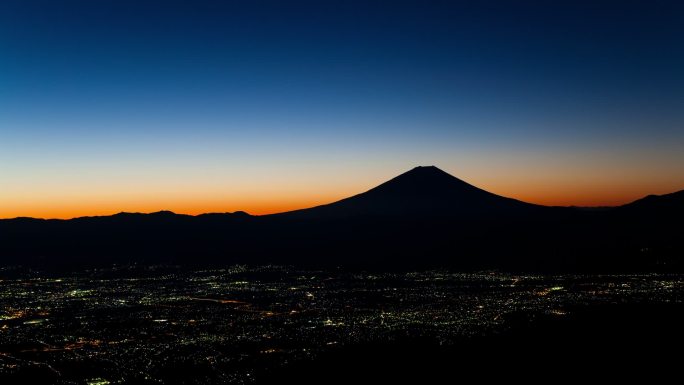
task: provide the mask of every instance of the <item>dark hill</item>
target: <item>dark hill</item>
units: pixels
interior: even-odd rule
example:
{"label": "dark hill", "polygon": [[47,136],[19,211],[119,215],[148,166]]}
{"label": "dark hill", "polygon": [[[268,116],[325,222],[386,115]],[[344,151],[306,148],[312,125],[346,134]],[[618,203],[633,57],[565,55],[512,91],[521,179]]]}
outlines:
{"label": "dark hill", "polygon": [[684,213],[684,190],[672,193],[661,195],[650,195],[621,207],[620,210],[624,212],[651,214],[664,214],[668,213],[673,214],[679,214]]}

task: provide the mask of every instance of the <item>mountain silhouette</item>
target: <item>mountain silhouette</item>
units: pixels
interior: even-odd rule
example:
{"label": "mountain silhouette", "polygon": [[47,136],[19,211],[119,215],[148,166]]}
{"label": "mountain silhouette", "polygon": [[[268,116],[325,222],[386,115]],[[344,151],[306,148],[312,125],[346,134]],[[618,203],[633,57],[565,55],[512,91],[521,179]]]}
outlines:
{"label": "mountain silhouette", "polygon": [[320,218],[331,217],[380,216],[393,217],[418,216],[441,217],[455,215],[488,214],[495,213],[499,215],[506,213],[537,209],[541,207],[491,193],[469,184],[449,174],[434,166],[419,166],[392,179],[366,192],[329,204],[282,214],[291,216]]}
{"label": "mountain silhouette", "polygon": [[684,190],[676,192],[662,195],[650,195],[626,205],[621,208],[624,211],[628,211],[656,214],[675,214],[673,213],[680,214],[684,211]]}
{"label": "mountain silhouette", "polygon": [[606,271],[681,270],[684,251],[683,233],[684,191],[661,196],[649,196],[620,207],[589,210],[579,208],[540,206],[497,195],[471,185],[433,166],[415,168],[363,193],[325,205],[272,215],[253,216],[244,212],[185,215],[164,211],[149,214],[129,213],[65,220],[22,218],[0,220],[0,266],[21,264],[46,268],[73,269],[117,263],[172,263],[192,265],[222,265],[238,263],[331,266],[352,268],[395,269],[449,267],[466,270],[479,269],[500,269],[520,271]]}

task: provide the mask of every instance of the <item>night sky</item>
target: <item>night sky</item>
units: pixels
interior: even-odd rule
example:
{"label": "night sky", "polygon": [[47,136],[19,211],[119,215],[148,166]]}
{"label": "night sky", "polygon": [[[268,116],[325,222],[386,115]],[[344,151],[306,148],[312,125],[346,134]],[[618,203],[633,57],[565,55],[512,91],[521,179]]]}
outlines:
{"label": "night sky", "polygon": [[220,212],[242,210],[258,215],[325,203],[363,191],[417,165],[433,165],[489,191],[535,203],[555,205],[617,205],[645,196],[684,189],[684,2],[639,1],[441,2],[309,1],[67,1],[3,0],[0,4],[0,216],[69,217],[167,209],[182,213]]}

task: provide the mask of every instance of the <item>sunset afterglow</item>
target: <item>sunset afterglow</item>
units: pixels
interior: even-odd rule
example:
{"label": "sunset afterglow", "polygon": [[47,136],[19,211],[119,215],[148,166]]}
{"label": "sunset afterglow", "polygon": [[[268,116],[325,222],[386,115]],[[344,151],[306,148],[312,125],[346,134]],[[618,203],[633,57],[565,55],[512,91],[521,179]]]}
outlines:
{"label": "sunset afterglow", "polygon": [[618,14],[609,7],[593,7],[590,16],[580,4],[529,8],[499,4],[493,8],[453,4],[409,5],[352,4],[332,2],[263,6],[249,2],[212,2],[195,6],[171,1],[155,7],[152,2],[47,2],[36,8],[30,2],[9,2],[0,13],[0,42],[3,54],[0,75],[0,218],[23,216],[64,218],[129,211],[150,212],[164,210],[190,214],[243,210],[253,214],[267,214],[326,203],[362,192],[417,165],[435,165],[474,185],[502,195],[544,205],[617,206],[650,194],[662,194],[684,189],[684,119],[681,34],[676,14],[664,8],[628,5]]}

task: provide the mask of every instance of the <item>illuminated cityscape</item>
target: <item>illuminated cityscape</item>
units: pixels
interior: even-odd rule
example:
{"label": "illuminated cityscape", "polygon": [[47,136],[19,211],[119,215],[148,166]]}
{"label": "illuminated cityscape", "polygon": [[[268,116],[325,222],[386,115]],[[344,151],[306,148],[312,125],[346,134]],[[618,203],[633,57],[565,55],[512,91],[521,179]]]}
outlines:
{"label": "illuminated cityscape", "polygon": [[190,271],[173,266],[122,266],[61,275],[16,268],[3,268],[0,290],[0,377],[4,384],[32,380],[41,383],[107,384],[126,383],[160,384],[169,383],[256,383],[270,372],[294,363],[315,360],[319,354],[346,346],[408,338],[422,338],[447,346],[464,338],[492,335],[506,331],[515,316],[563,318],[577,309],[597,305],[635,303],[681,303],[684,281],[680,275],[639,274],[629,275],[519,275],[495,272],[459,273],[436,271],[389,273],[302,270],[281,266],[250,267],[241,265],[228,268]]}

